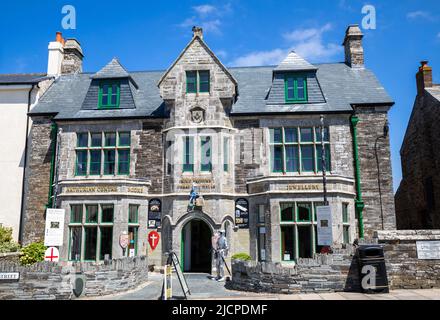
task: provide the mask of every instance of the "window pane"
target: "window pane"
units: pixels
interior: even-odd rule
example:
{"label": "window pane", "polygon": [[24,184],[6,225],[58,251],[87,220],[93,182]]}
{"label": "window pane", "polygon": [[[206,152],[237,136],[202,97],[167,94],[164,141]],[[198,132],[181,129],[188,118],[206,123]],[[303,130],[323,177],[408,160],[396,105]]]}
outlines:
{"label": "window pane", "polygon": [[77,156],[77,162],[76,171],[76,175],[86,175],[87,173],[87,151],[85,150],[81,151],[78,151],[76,152]]}
{"label": "window pane", "polygon": [[104,223],[111,223],[113,222],[114,212],[114,206],[112,205],[102,205],[101,207],[102,213],[101,222]]}
{"label": "window pane", "polygon": [[73,223],[82,223],[83,207],[82,205],[71,205],[71,217],[70,222]]}
{"label": "window pane", "polygon": [[210,88],[210,82],[209,75],[209,71],[199,71],[199,77],[200,81],[199,88],[200,92],[209,92]]}
{"label": "window pane", "polygon": [[345,244],[349,244],[350,242],[349,230],[349,226],[344,226],[343,229],[343,243]]}
{"label": "window pane", "polygon": [[100,133],[91,133],[91,147],[101,147],[102,145],[102,134]]}
{"label": "window pane", "polygon": [[259,256],[259,261],[265,261],[266,259],[266,249],[265,251],[266,234],[262,231],[266,228],[262,227],[259,227],[258,230],[258,245],[259,253],[258,258]]}
{"label": "window pane", "polygon": [[282,143],[282,129],[280,128],[271,128],[270,131],[270,142],[273,143]]}
{"label": "window pane", "polygon": [[280,204],[281,214],[281,221],[293,221],[294,219],[294,203],[282,203]]}
{"label": "window pane", "polygon": [[186,91],[189,93],[195,93],[197,89],[196,86],[196,72],[194,71],[187,71],[186,74],[187,80],[186,82],[187,86]]}
{"label": "window pane", "polygon": [[287,146],[285,147],[286,153],[286,172],[298,172],[299,170],[299,162],[298,147],[296,146]]}
{"label": "window pane", "polygon": [[288,226],[282,226],[281,229],[281,247],[282,261],[293,261],[295,258],[295,252],[294,248],[295,244],[294,237],[294,227]]}
{"label": "window pane", "polygon": [[130,150],[118,150],[118,162],[119,160],[118,167],[118,174],[129,174],[130,158]]}
{"label": "window pane", "polygon": [[101,235],[100,240],[100,260],[104,260],[106,255],[108,254],[110,260],[112,257],[112,238],[113,228],[111,227],[101,227],[100,230]]}
{"label": "window pane", "polygon": [[259,205],[259,209],[258,222],[260,223],[264,223],[265,221],[265,206],[263,205]]}
{"label": "window pane", "polygon": [[[317,163],[317,167],[318,171],[322,171],[322,146],[320,145],[316,145]],[[330,171],[331,165],[330,167],[331,162],[330,155],[330,146],[331,145],[327,144],[325,146],[325,151],[326,167],[326,171]]]}
{"label": "window pane", "polygon": [[298,78],[297,79],[297,97],[295,97],[299,100],[304,100],[305,98],[305,79],[301,77],[300,77]]}
{"label": "window pane", "polygon": [[[316,140],[317,142],[321,142],[321,129],[320,127],[316,127],[315,129],[316,135]],[[329,129],[328,127],[324,127],[324,141],[327,142],[329,141]]]}
{"label": "window pane", "polygon": [[139,206],[137,205],[129,205],[129,215],[128,222],[131,223],[137,223],[138,221],[138,210]]}
{"label": "window pane", "polygon": [[224,171],[228,171],[229,161],[229,138],[225,137],[224,140],[223,157],[224,155]]}
{"label": "window pane", "polygon": [[314,169],[314,157],[313,146],[301,146],[301,155],[302,167],[302,171],[313,171]]}
{"label": "window pane", "polygon": [[313,140],[313,133],[312,128],[300,128],[301,142],[312,142]]}
{"label": "window pane", "polygon": [[202,137],[201,140],[201,171],[210,171],[212,170],[211,157],[211,138],[209,137]]}
{"label": "window pane", "polygon": [[288,143],[296,142],[298,141],[297,132],[297,128],[286,128],[284,129],[285,137],[285,142]]}
{"label": "window pane", "polygon": [[105,159],[104,166],[104,174],[110,175],[108,174],[114,174],[115,170],[115,150],[104,150]]}
{"label": "window pane", "polygon": [[298,221],[311,221],[311,204],[307,203],[298,203],[297,207],[298,217]]}
{"label": "window pane", "polygon": [[313,243],[312,240],[312,226],[298,226],[298,253],[300,258],[312,258]]}
{"label": "window pane", "polygon": [[109,104],[108,101],[108,95],[103,95],[102,98],[102,104],[103,106],[107,106]]}
{"label": "window pane", "polygon": [[116,146],[116,134],[114,133],[105,133],[105,146]]}
{"label": "window pane", "polygon": [[117,96],[116,94],[112,94],[111,97],[111,105],[116,106],[117,104]]}
{"label": "window pane", "polygon": [[272,160],[272,172],[282,172],[283,170],[283,147],[281,146],[272,146],[273,150],[272,155],[273,155]]}
{"label": "window pane", "polygon": [[82,227],[71,227],[70,230],[70,254],[69,259],[72,260],[79,261],[81,258],[81,252],[82,232]]}
{"label": "window pane", "polygon": [[287,78],[286,82],[285,86],[286,84],[287,99],[289,100],[293,100],[295,99],[294,90],[294,78]]}
{"label": "window pane", "polygon": [[107,95],[109,94],[110,86],[108,84],[104,84],[103,86],[102,84],[102,93],[103,95]]}
{"label": "window pane", "polygon": [[101,172],[101,150],[91,150],[90,153],[90,175],[99,175]]}
{"label": "window pane", "polygon": [[88,145],[88,133],[77,133],[77,147],[87,147]]}
{"label": "window pane", "polygon": [[97,223],[98,221],[98,206],[96,205],[86,205],[86,223]]}
{"label": "window pane", "polygon": [[84,228],[85,232],[85,242],[84,259],[87,260],[96,260],[97,240],[97,227],[86,227]]}
{"label": "window pane", "polygon": [[348,223],[348,205],[347,203],[343,203],[342,206],[342,215],[343,223]]}
{"label": "window pane", "polygon": [[130,146],[130,132],[119,132],[119,146]]}
{"label": "window pane", "polygon": [[193,163],[194,165],[193,158],[193,150],[194,150],[193,146],[193,142],[194,138],[192,137],[184,137],[184,160],[183,171],[188,171],[192,172],[193,170]]}

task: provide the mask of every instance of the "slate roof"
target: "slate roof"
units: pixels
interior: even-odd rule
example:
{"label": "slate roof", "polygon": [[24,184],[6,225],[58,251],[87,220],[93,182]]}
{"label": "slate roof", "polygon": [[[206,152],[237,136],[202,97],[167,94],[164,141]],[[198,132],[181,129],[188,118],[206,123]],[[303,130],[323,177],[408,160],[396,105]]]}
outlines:
{"label": "slate roof", "polygon": [[[324,98],[321,102],[297,104],[269,104],[267,99],[272,85],[274,66],[256,67],[236,67],[227,69],[238,82],[238,97],[231,111],[231,115],[322,112],[351,112],[353,104],[385,104],[390,105],[395,104],[375,76],[372,71],[362,68],[351,68],[343,63],[333,63],[329,64],[316,64],[316,78]],[[55,119],[95,119],[133,117],[166,117],[164,103],[160,96],[157,83],[165,71],[143,71],[141,72],[130,72],[129,76],[138,84],[138,88],[132,88],[131,90],[135,107],[107,110],[87,109],[81,108],[93,80],[90,73],[73,74],[60,76],[46,92],[29,115],[44,114],[56,114]]]}
{"label": "slate roof", "polygon": [[317,70],[316,66],[313,65],[297,54],[296,55],[295,51],[291,51],[285,59],[275,68],[274,67],[274,71],[289,71],[310,70]]}
{"label": "slate roof", "polygon": [[27,84],[35,84],[40,82],[51,78],[45,73],[36,73],[32,74],[0,74],[0,85]]}
{"label": "slate roof", "polygon": [[435,85],[432,87],[425,88],[425,90],[431,94],[436,100],[440,101],[440,85]]}
{"label": "slate roof", "polygon": [[93,75],[92,78],[94,79],[123,78],[127,78],[130,76],[129,74],[116,58],[113,58],[109,63],[100,70]]}

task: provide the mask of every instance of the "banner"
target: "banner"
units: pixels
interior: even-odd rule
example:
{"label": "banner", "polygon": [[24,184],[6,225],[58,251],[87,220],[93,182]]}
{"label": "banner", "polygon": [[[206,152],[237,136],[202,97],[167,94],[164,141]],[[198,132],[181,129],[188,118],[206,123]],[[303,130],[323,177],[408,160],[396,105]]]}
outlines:
{"label": "banner", "polygon": [[333,242],[332,231],[332,214],[330,206],[321,206],[317,207],[316,206],[317,221],[318,245],[323,246],[331,246]]}
{"label": "banner", "polygon": [[46,247],[57,246],[62,246],[63,244],[64,227],[65,209],[54,209],[48,208],[46,211],[46,218],[45,231],[44,244]]}

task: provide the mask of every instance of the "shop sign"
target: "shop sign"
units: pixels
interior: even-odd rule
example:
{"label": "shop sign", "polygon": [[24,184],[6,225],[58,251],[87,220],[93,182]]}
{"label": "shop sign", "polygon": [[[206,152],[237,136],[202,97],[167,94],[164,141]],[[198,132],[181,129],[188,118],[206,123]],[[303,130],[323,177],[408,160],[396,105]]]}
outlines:
{"label": "shop sign", "polygon": [[20,273],[18,272],[0,272],[0,281],[8,282],[9,281],[18,281],[20,277]]}
{"label": "shop sign", "polygon": [[46,211],[46,218],[45,231],[44,244],[46,247],[55,246],[63,246],[64,225],[65,209],[56,209],[48,208]]}
{"label": "shop sign", "polygon": [[239,227],[240,228],[249,228],[249,204],[247,200],[243,198],[240,198],[236,200],[235,205],[235,225]]}
{"label": "shop sign", "polygon": [[317,223],[318,241],[318,245],[323,246],[331,246],[333,242],[332,233],[332,214],[330,206],[320,206],[316,207],[317,215]]}
{"label": "shop sign", "polygon": [[423,260],[440,260],[440,241],[416,241],[417,253],[417,258]]}
{"label": "shop sign", "polygon": [[148,235],[148,243],[149,243],[152,250],[154,251],[157,246],[159,242],[160,237],[159,233],[155,231],[151,231]]}
{"label": "shop sign", "polygon": [[153,229],[160,227],[161,223],[161,200],[159,199],[152,199],[149,201],[148,212],[148,228]]}
{"label": "shop sign", "polygon": [[317,184],[291,184],[287,185],[287,190],[290,191],[310,191],[321,190],[321,186]]}

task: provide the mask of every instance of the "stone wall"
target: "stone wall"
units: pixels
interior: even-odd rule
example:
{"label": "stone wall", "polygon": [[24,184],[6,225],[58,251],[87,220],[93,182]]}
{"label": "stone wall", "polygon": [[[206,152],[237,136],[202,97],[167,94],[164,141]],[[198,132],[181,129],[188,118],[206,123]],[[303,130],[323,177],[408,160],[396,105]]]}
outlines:
{"label": "stone wall", "polygon": [[363,212],[365,237],[372,238],[374,230],[382,230],[382,222],[380,201],[378,179],[380,179],[381,192],[382,196],[383,223],[383,229],[396,229],[392,173],[389,137],[383,138],[379,138],[377,144],[377,153],[378,157],[380,174],[378,174],[375,151],[375,142],[378,137],[383,136],[384,126],[388,118],[387,113],[387,109],[360,107],[355,110],[360,121],[357,126],[358,146],[359,159],[360,163],[362,197],[365,205]]}
{"label": "stone wall", "polygon": [[230,283],[231,288],[239,290],[258,292],[283,293],[287,294],[296,293],[305,293],[335,291],[356,291],[360,290],[359,283],[358,269],[353,250],[350,248],[337,250],[332,255],[318,255],[313,259],[299,259],[298,265],[282,265],[278,263],[233,260],[232,265],[232,280]]}
{"label": "stone wall", "polygon": [[378,243],[383,245],[384,249],[388,276],[389,283],[391,288],[400,289],[440,288],[440,260],[421,260],[417,258],[417,254],[416,241],[440,240],[440,230],[406,230],[404,231],[377,231],[376,236],[378,239]]}
{"label": "stone wall", "polygon": [[29,150],[28,159],[28,166],[26,170],[26,179],[24,201],[25,205],[24,209],[23,238],[23,244],[26,245],[32,242],[42,240],[44,236],[45,222],[45,207],[48,200],[51,160],[54,144],[51,138],[51,119],[48,117],[33,117],[33,123],[31,129],[28,150]]}
{"label": "stone wall", "polygon": [[57,263],[45,262],[41,262],[31,266],[21,266],[15,263],[7,262],[0,262],[0,272],[20,272],[20,281],[0,282],[0,300],[8,299],[74,299],[73,286],[75,279],[80,276],[85,278],[85,283],[84,296],[97,296],[106,295],[133,289],[144,282],[148,280],[148,270],[147,259],[144,255],[139,257],[110,260],[108,265],[85,262],[74,265],[58,265]]}

